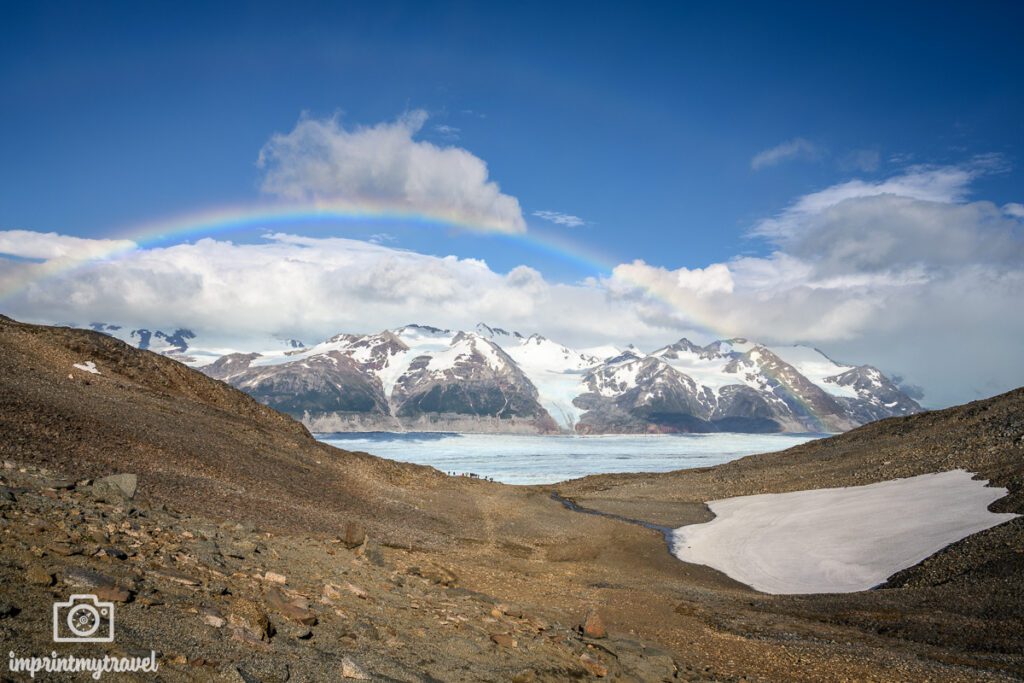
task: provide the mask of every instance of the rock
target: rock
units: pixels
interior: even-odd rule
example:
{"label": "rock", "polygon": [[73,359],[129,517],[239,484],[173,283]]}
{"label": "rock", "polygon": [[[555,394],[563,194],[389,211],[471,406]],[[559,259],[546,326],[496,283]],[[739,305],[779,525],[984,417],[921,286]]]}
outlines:
{"label": "rock", "polygon": [[586,618],[581,628],[582,633],[587,637],[595,639],[607,638],[607,631],[603,619],[600,614],[596,609],[591,609],[587,614]]}
{"label": "rock", "polygon": [[132,592],[117,585],[110,586],[100,586],[93,589],[93,594],[101,600],[125,603],[130,602],[133,596]]}
{"label": "rock", "polygon": [[289,620],[307,626],[317,625],[317,617],[308,607],[308,602],[300,598],[296,599],[290,598],[277,588],[271,588],[266,595],[267,604],[273,609]]}
{"label": "rock", "polygon": [[352,549],[360,546],[364,544],[368,537],[366,530],[362,525],[356,522],[348,522],[345,527],[343,535],[341,539],[346,548]]}
{"label": "rock", "polygon": [[525,669],[512,676],[511,683],[535,683],[537,680],[536,674],[533,670]]}
{"label": "rock", "polygon": [[497,634],[493,634],[489,637],[494,643],[502,647],[514,648],[517,647],[517,642],[511,634],[505,633],[501,633]]}
{"label": "rock", "polygon": [[344,678],[358,680],[370,680],[370,676],[357,664],[350,657],[344,657],[341,664],[341,676]]}
{"label": "rock", "polygon": [[509,616],[510,617],[520,619],[524,617],[524,613],[522,609],[515,605],[504,603],[500,603],[495,606],[494,610],[498,612],[501,615]]}
{"label": "rock", "polygon": [[203,616],[203,623],[217,629],[222,628],[226,623],[225,619],[219,616],[212,614],[207,614]]}
{"label": "rock", "polygon": [[346,590],[358,598],[363,599],[368,599],[368,593],[361,588],[351,583],[346,583]]}
{"label": "rock", "polygon": [[433,583],[448,586],[454,586],[458,579],[454,572],[446,568],[430,566],[425,567],[413,566],[408,569],[408,573],[425,579]]}
{"label": "rock", "polygon": [[603,663],[594,657],[586,653],[585,653],[580,656],[580,662],[587,672],[596,677],[605,677],[608,673],[608,667]]}
{"label": "rock", "polygon": [[74,587],[91,588],[107,587],[114,586],[116,583],[114,579],[101,573],[86,569],[77,567],[68,567],[63,570],[62,576],[64,583]]}
{"label": "rock", "polygon": [[44,488],[55,491],[68,490],[75,489],[76,483],[68,480],[53,480],[44,484]]}
{"label": "rock", "polygon": [[322,593],[322,596],[325,601],[341,600],[341,594],[337,586],[329,583],[324,585]]}
{"label": "rock", "polygon": [[56,542],[49,544],[48,549],[57,554],[63,556],[71,556],[83,554],[83,549],[81,546],[68,542]]}
{"label": "rock", "polygon": [[195,587],[200,585],[200,581],[184,573],[171,569],[156,569],[151,572],[154,576],[168,580],[185,586]]}
{"label": "rock", "polygon": [[16,616],[20,612],[19,608],[11,603],[7,602],[0,602],[0,618],[6,618]]}
{"label": "rock", "polygon": [[49,586],[54,583],[54,575],[39,565],[32,565],[26,573],[26,577],[29,582],[36,585]]}
{"label": "rock", "polygon": [[283,585],[287,583],[287,577],[281,574],[276,573],[272,572],[266,572],[263,576],[263,580],[272,583]]}
{"label": "rock", "polygon": [[238,598],[232,604],[228,620],[232,625],[244,630],[261,641],[267,640],[274,634],[269,620],[266,614],[258,604],[251,600]]}
{"label": "rock", "polygon": [[299,640],[307,640],[313,637],[313,631],[307,626],[299,625],[289,625],[286,630],[289,637]]}
{"label": "rock", "polygon": [[96,479],[91,488],[92,495],[98,500],[110,503],[122,502],[134,498],[137,488],[137,474],[116,474]]}
{"label": "rock", "polygon": [[109,546],[101,548],[101,551],[105,556],[120,560],[125,560],[129,557],[127,553],[119,548]]}

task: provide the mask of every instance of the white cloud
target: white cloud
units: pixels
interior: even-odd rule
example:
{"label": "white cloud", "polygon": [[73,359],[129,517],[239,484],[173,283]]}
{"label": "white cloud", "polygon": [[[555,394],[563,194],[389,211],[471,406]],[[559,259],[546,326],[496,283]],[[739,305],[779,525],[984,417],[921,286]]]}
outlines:
{"label": "white cloud", "polygon": [[[647,324],[671,327],[705,324],[724,336],[738,335],[775,343],[811,342],[841,359],[875,364],[925,388],[930,405],[948,405],[1024,385],[1024,363],[1015,349],[1024,335],[1024,317],[1015,314],[1024,298],[1024,232],[1012,212],[985,201],[967,201],[971,181],[984,173],[1001,170],[1003,164],[996,158],[984,157],[959,166],[913,167],[902,174],[876,183],[851,181],[799,198],[777,217],[759,223],[754,231],[772,242],[776,251],[764,257],[742,257],[701,269],[668,269],[637,262],[616,267],[606,285],[613,295],[633,302]],[[728,286],[708,286],[708,273],[729,273]]]}
{"label": "white cloud", "polygon": [[[483,260],[431,256],[362,241],[272,233],[256,244],[239,244],[207,238],[192,244],[134,250],[122,258],[97,262],[71,271],[55,270],[46,263],[16,262],[0,258],[1,312],[20,319],[52,322],[61,320],[114,322],[134,326],[164,327],[185,326],[223,338],[243,339],[276,334],[305,339],[321,339],[342,331],[376,331],[413,322],[468,328],[481,321],[584,345],[622,341],[624,328],[640,343],[655,344],[664,340],[667,332],[645,325],[627,303],[610,299],[601,284],[573,285],[547,282],[537,270],[522,265],[505,274],[494,272]],[[34,285],[13,289],[26,280]]]}
{"label": "white cloud", "polygon": [[1001,167],[997,159],[985,158],[957,166],[917,167],[878,182],[850,181],[798,198],[778,215],[754,226],[756,234],[770,242],[771,252],[690,268],[665,268],[638,261],[618,265],[609,276],[575,284],[554,284],[528,265],[500,274],[478,259],[430,256],[370,242],[275,233],[253,245],[211,239],[162,248],[136,248],[130,243],[117,243],[126,253],[71,270],[65,267],[72,254],[108,255],[114,243],[23,231],[0,232],[0,251],[45,262],[0,260],[0,303],[4,314],[35,321],[101,321],[161,327],[182,325],[237,338],[271,334],[317,340],[341,331],[375,331],[413,321],[462,328],[483,321],[581,346],[631,341],[649,349],[684,336],[707,342],[713,337],[743,336],[769,343],[812,343],[843,362],[870,363],[925,389],[927,404],[937,406],[962,402],[1024,384],[1024,364],[1018,351],[1024,323],[1018,312],[1024,296],[1024,227],[1011,206],[969,200],[972,180]]}
{"label": "white cloud", "polygon": [[0,253],[21,258],[50,260],[71,258],[83,260],[105,256],[111,253],[128,250],[135,247],[135,242],[126,240],[91,239],[48,233],[42,233],[24,230],[0,231]]}
{"label": "white cloud", "polygon": [[1006,203],[1002,208],[1007,215],[1017,218],[1024,218],[1024,204],[1018,203]]}
{"label": "white cloud", "polygon": [[524,231],[526,226],[518,200],[501,192],[497,183],[490,179],[486,162],[464,149],[453,146],[440,146],[414,139],[427,120],[427,113],[416,109],[392,122],[346,129],[336,117],[328,119],[301,118],[290,133],[273,135],[260,152],[257,165],[266,172],[261,186],[264,192],[289,201],[334,201],[440,214],[482,230],[514,233]]}
{"label": "white cloud", "polygon": [[568,227],[578,227],[588,224],[585,220],[577,216],[556,211],[542,210],[538,211],[534,211],[532,215],[556,224]]}
{"label": "white cloud", "polygon": [[776,165],[785,161],[800,159],[805,160],[813,160],[820,157],[821,151],[818,147],[806,139],[798,137],[757,153],[751,160],[750,166],[755,171]]}

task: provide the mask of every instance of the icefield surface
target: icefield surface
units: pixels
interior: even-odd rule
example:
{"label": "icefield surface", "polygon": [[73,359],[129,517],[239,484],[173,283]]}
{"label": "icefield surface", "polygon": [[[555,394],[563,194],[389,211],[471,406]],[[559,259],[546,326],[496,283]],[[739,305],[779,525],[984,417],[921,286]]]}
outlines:
{"label": "icefield surface", "polygon": [[715,465],[748,455],[785,449],[824,436],[820,434],[742,434],[728,433],[661,435],[537,435],[430,433],[352,432],[316,434],[318,439],[343,449],[364,451],[390,459],[432,466],[444,472],[473,473],[511,484],[548,484],[593,474],[631,472],[657,472]]}
{"label": "icefield surface", "polygon": [[881,584],[894,573],[916,564],[955,541],[1015,518],[1016,514],[988,512],[988,506],[1008,493],[1004,488],[990,487],[962,469],[854,487],[821,489],[737,497],[707,503],[717,518],[707,523],[684,526],[674,532],[673,553],[683,561],[710,566],[762,592],[780,594],[835,593],[865,590]]}

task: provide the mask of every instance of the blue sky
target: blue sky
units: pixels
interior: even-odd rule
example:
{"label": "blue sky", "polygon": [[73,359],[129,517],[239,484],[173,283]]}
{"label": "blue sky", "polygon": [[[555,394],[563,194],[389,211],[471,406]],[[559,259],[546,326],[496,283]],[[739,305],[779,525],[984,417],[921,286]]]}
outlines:
{"label": "blue sky", "polygon": [[[949,349],[972,340],[999,354],[1013,352],[1023,331],[1010,314],[1023,295],[1024,54],[1020,38],[1024,7],[1019,3],[646,3],[249,3],[39,3],[5,3],[0,34],[0,311],[45,322],[81,316],[150,325],[217,323],[306,336],[406,322],[412,314],[454,326],[483,315],[494,324],[531,326],[574,343],[617,341],[654,345],[680,337],[737,334],[773,341],[813,343],[846,360],[873,363],[934,390],[938,405],[1024,383],[1024,364],[970,361],[948,374]],[[596,255],[574,260],[518,238],[399,222],[274,225],[271,230],[303,238],[266,241],[264,226],[214,236],[218,243],[143,245],[115,263],[106,262],[107,238],[134,237],[135,226],[226,206],[250,206],[312,197],[364,201],[488,221],[502,211],[505,227]],[[236,299],[266,275],[269,254],[276,264],[316,261],[319,272],[290,273],[249,315]],[[268,319],[267,310],[302,307],[271,294],[294,289],[298,301],[331,297],[338,311]],[[388,235],[376,251],[332,238],[366,239]],[[578,216],[578,225],[553,224],[537,212]],[[69,270],[67,253],[93,254]],[[230,270],[235,291],[216,293]],[[426,190],[410,191],[407,183],[423,176]],[[309,284],[327,272],[331,283]]]}
{"label": "blue sky", "polygon": [[[1024,138],[1020,4],[992,3],[982,13],[965,4],[923,3],[830,6],[826,3],[651,4],[644,8],[598,3],[515,3],[296,3],[242,7],[204,3],[9,3],[0,33],[0,107],[3,111],[0,226],[101,236],[152,218],[259,197],[256,155],[271,133],[289,131],[303,110],[322,117],[340,111],[346,124],[374,124],[418,107],[432,114],[421,138],[464,147],[486,161],[502,190],[519,198],[532,226],[554,228],[529,214],[536,210],[564,211],[589,222],[572,235],[623,261],[639,258],[658,266],[695,266],[765,247],[743,237],[755,220],[780,210],[796,196],[850,177],[877,177],[893,170],[893,157],[927,163],[957,162],[976,153],[998,152],[1017,163]],[[444,240],[414,233],[399,235],[405,247],[483,257],[500,270],[534,259],[547,270],[569,267],[483,240]],[[754,154],[795,138],[807,139],[819,152],[756,171],[749,165]],[[1018,167],[975,188],[997,203],[1017,201],[1022,172]],[[877,168],[855,168],[858,149],[878,156]],[[458,128],[457,138],[438,132],[435,126]],[[557,275],[570,279],[584,274],[568,270]]]}

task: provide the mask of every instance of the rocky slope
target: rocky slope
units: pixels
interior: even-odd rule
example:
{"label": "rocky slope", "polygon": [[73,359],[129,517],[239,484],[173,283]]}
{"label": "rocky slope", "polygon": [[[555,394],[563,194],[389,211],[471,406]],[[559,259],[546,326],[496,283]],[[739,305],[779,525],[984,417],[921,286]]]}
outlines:
{"label": "rocky slope", "polygon": [[[0,597],[0,636],[7,647],[28,654],[70,650],[52,642],[51,604],[77,591],[97,591],[119,603],[116,643],[75,649],[76,653],[135,653],[158,649],[162,680],[330,680],[361,675],[397,681],[559,681],[568,679],[773,681],[801,680],[1002,681],[1024,677],[1023,523],[1017,520],[964,540],[893,578],[884,589],[846,595],[774,596],[757,593],[704,566],[683,564],[669,554],[657,529],[565,509],[546,489],[509,487],[335,449],[316,442],[299,423],[184,365],[89,331],[23,325],[0,317]],[[1011,489],[999,509],[1021,512],[1024,390],[976,404],[875,423],[828,440],[715,468],[665,474],[594,477],[558,486],[559,491],[604,512],[675,525],[708,519],[704,500],[748,493],[858,483],[963,466]],[[123,490],[126,478],[105,479],[120,472],[138,475],[134,498]]]}
{"label": "rocky slope", "polygon": [[526,336],[481,324],[471,333],[414,325],[370,335],[340,334],[309,349],[292,340],[275,342],[275,348],[219,356],[187,345],[194,335],[183,329],[171,334],[135,330],[121,337],[144,348],[154,339],[173,345],[156,349],[240,388],[264,403],[300,419],[314,431],[384,430],[617,433],[734,431],[739,432],[839,432],[881,418],[916,413],[921,407],[874,367],[837,364],[817,350],[799,346],[771,348],[738,339],[716,341],[702,348],[685,339],[647,354],[633,348],[582,353],[537,335]]}

